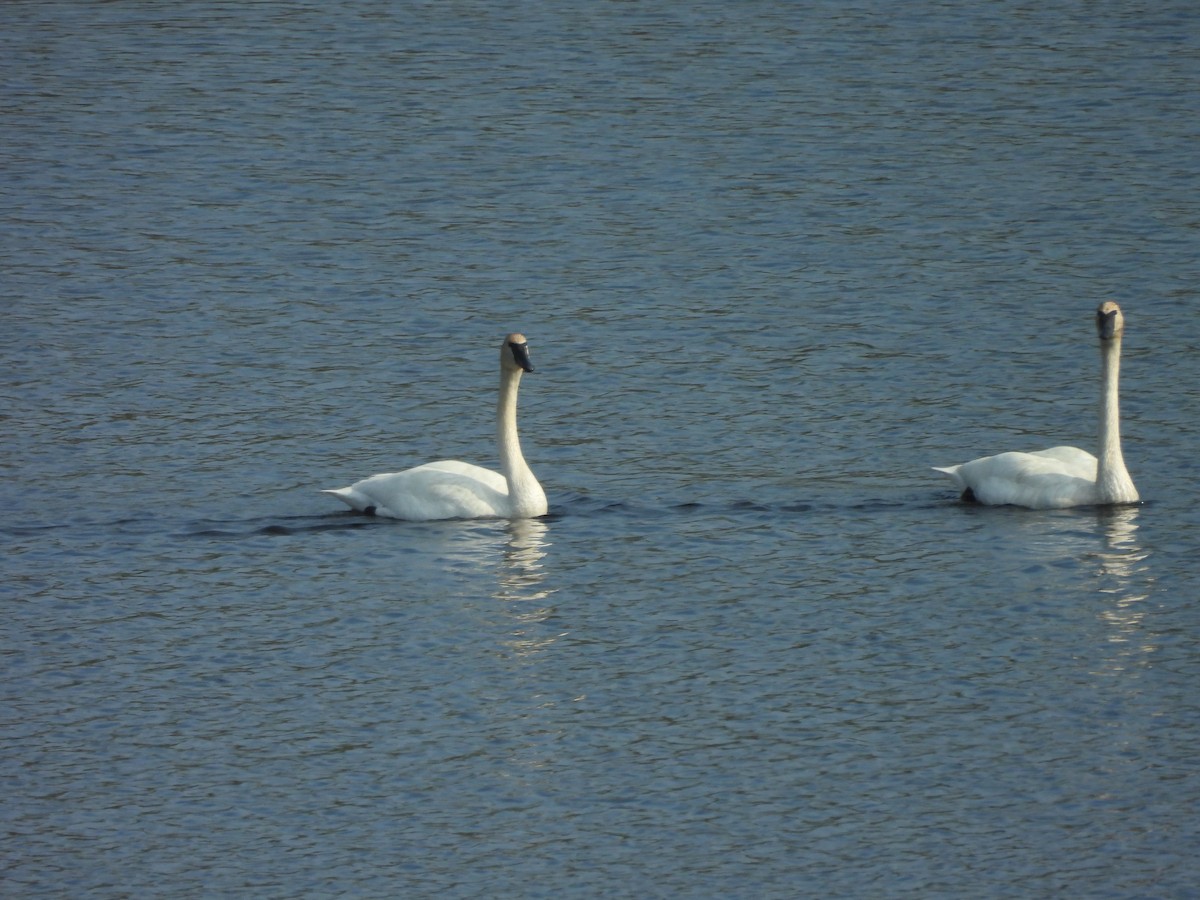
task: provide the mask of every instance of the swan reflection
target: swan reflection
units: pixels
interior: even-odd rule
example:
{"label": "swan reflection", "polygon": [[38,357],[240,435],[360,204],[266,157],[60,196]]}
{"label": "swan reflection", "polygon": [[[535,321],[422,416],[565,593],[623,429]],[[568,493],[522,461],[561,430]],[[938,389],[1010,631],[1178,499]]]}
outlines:
{"label": "swan reflection", "polygon": [[498,585],[496,599],[503,600],[541,600],[553,592],[544,588],[545,570],[543,561],[550,545],[547,539],[548,527],[544,521],[537,519],[520,519],[507,522],[507,541],[497,576]]}
{"label": "swan reflection", "polygon": [[503,643],[521,657],[529,657],[545,650],[561,635],[554,631],[547,633],[543,624],[554,616],[555,609],[547,602],[556,591],[546,584],[546,559],[550,543],[548,539],[548,525],[541,519],[521,519],[507,522],[508,539],[496,574],[496,588],[494,599],[506,604],[506,611],[513,621],[514,629]]}
{"label": "swan reflection", "polygon": [[1140,508],[1128,507],[1104,512],[1098,523],[1104,540],[1104,546],[1098,555],[1101,565],[1098,575],[1101,583],[1099,591],[1112,601],[1100,614],[1101,620],[1110,627],[1107,640],[1119,650],[1118,659],[1110,660],[1108,668],[1119,672],[1135,656],[1150,654],[1156,649],[1152,637],[1146,630],[1147,603],[1155,580],[1146,561],[1150,555],[1143,547],[1138,537]]}

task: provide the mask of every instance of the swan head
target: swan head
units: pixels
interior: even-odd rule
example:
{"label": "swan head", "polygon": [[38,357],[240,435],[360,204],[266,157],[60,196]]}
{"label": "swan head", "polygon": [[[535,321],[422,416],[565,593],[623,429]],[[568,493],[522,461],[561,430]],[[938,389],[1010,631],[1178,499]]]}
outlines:
{"label": "swan head", "polygon": [[1123,315],[1118,304],[1112,301],[1105,301],[1098,307],[1096,317],[1099,336],[1102,341],[1108,341],[1119,339],[1123,333]]}
{"label": "swan head", "polygon": [[516,371],[533,372],[534,368],[530,359],[528,346],[526,337],[520,333],[513,333],[506,336],[501,346],[501,366],[503,371]]}

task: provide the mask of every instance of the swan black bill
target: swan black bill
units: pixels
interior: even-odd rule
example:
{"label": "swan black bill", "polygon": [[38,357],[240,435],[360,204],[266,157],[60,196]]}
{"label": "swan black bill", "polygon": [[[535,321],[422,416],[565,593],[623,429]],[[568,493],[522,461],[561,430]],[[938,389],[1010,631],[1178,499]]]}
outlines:
{"label": "swan black bill", "polygon": [[534,369],[529,356],[528,345],[524,342],[518,343],[510,341],[509,346],[512,352],[514,360],[520,368],[529,373],[533,373]]}
{"label": "swan black bill", "polygon": [[1111,340],[1115,336],[1118,311],[1114,309],[1107,312],[1101,311],[1097,311],[1097,325],[1100,338],[1104,340]]}

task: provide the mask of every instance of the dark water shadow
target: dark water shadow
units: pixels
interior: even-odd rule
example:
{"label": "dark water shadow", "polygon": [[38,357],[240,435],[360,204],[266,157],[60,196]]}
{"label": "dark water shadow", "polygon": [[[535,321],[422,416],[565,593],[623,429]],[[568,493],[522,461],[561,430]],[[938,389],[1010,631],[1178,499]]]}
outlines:
{"label": "dark water shadow", "polygon": [[[770,503],[749,500],[667,503],[638,502],[602,497],[576,495],[554,504],[540,521],[549,523],[563,520],[623,518],[639,520],[715,515],[763,523],[775,519],[788,520],[798,517],[844,516],[849,513],[870,516],[910,513],[919,510],[962,516],[1023,517],[1032,516],[1103,517],[1149,506],[1148,501],[1121,507],[1079,507],[1060,510],[1030,510],[1017,507],[993,507],[964,502],[956,498],[910,494],[904,496],[850,500],[830,498]],[[317,514],[277,515],[240,518],[200,519],[167,532],[178,539],[237,540],[264,536],[277,537],[384,527],[399,528],[461,527],[466,524],[479,525],[499,523],[501,519],[441,520],[434,522],[413,522],[368,515],[348,509]],[[89,529],[98,527],[122,532],[163,533],[163,522],[132,517],[105,523],[87,522]],[[21,537],[34,537],[48,532],[77,527],[69,524],[7,526],[0,533]]]}
{"label": "dark water shadow", "polygon": [[390,520],[361,515],[351,511],[339,512],[313,516],[305,515],[278,517],[259,517],[242,520],[231,519],[209,520],[200,520],[174,535],[182,539],[237,540],[259,536],[285,536],[336,531],[347,531],[389,524],[405,524]]}

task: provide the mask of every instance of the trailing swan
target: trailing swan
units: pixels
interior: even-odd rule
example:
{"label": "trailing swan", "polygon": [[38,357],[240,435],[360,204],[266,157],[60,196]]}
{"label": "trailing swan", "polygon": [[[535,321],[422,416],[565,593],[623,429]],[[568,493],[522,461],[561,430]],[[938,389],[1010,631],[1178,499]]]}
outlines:
{"label": "trailing swan", "polygon": [[515,332],[504,339],[500,354],[500,386],[496,412],[497,440],[502,473],[456,460],[437,461],[399,472],[374,475],[345,488],[323,491],[336,497],[355,510],[369,514],[416,521],[461,518],[501,517],[514,519],[538,517],[547,514],[548,506],[544,492],[522,455],[516,423],[517,396],[522,372],[534,372],[525,336]]}
{"label": "trailing swan", "polygon": [[951,476],[962,492],[962,499],[990,505],[1009,504],[1038,509],[1131,503],[1138,501],[1139,496],[1124,463],[1120,444],[1118,389],[1121,343],[1124,326],[1123,315],[1116,302],[1106,301],[1099,306],[1096,316],[1102,361],[1102,384],[1100,410],[1099,458],[1081,449],[1065,446],[1030,453],[1008,452],[981,458],[960,465],[934,468]]}

